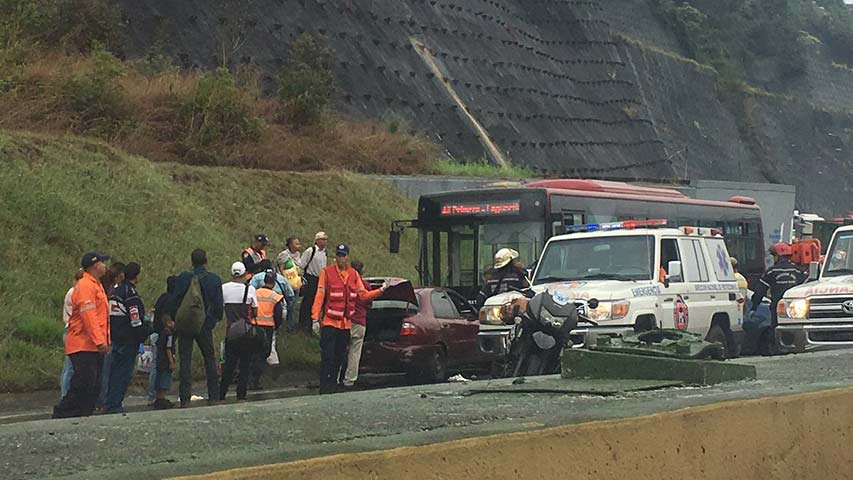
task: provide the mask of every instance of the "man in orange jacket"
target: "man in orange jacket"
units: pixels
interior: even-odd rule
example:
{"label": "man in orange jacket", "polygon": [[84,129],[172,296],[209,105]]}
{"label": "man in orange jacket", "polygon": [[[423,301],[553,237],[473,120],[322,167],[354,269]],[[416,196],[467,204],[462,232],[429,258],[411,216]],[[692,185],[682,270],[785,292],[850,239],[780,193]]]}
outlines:
{"label": "man in orange jacket", "polygon": [[72,314],[69,320],[68,330],[65,345],[65,353],[70,357],[74,370],[68,393],[54,409],[53,418],[63,418],[92,415],[100,391],[101,375],[104,354],[108,352],[110,345],[109,314],[109,305],[107,297],[100,280],[106,272],[105,261],[109,260],[109,256],[90,251],[82,257],[81,263],[84,273],[72,295]]}
{"label": "man in orange jacket", "polygon": [[346,355],[350,334],[351,320],[355,312],[357,301],[367,302],[376,299],[388,288],[387,282],[379,290],[367,291],[359,274],[349,264],[349,249],[345,244],[336,246],[335,263],[320,271],[317,293],[311,309],[313,322],[320,322],[321,332],[320,344],[321,348],[321,367],[320,394],[333,393],[341,389],[338,384],[339,373]]}

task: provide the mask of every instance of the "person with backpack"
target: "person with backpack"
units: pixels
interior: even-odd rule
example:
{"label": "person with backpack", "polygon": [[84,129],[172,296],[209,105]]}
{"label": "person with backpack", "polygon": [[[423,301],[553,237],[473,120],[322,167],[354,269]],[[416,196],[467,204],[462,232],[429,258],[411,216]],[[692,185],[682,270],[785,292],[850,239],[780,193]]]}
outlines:
{"label": "person with backpack", "polygon": [[123,400],[125,396],[135,368],[139,344],[150,334],[150,328],[145,322],[145,311],[143,303],[136,289],[140,279],[141,269],[139,263],[131,262],[125,266],[124,279],[114,288],[109,296],[110,310],[110,327],[112,343],[110,352],[111,360],[111,367],[108,380],[108,388],[105,398],[105,413],[123,413]]}
{"label": "person with backpack", "polygon": [[239,367],[237,386],[237,400],[246,400],[249,379],[253,357],[260,348],[260,333],[257,328],[255,319],[258,313],[258,301],[255,289],[245,281],[246,266],[241,262],[235,262],[231,268],[231,281],[221,286],[221,296],[226,319],[226,335],[224,352],[225,360],[219,392],[219,399],[224,401],[236,369]]}
{"label": "person with backpack", "polygon": [[303,297],[300,307],[299,329],[307,335],[311,334],[313,324],[311,318],[311,312],[317,292],[318,284],[320,273],[327,265],[327,260],[326,245],[328,238],[325,232],[320,231],[314,236],[314,245],[303,252],[299,265],[303,272],[305,281],[301,293]]}
{"label": "person with backpack", "polygon": [[207,271],[207,258],[205,250],[197,249],[191,253],[192,271],[180,273],[175,282],[175,294],[170,312],[171,316],[175,321],[175,331],[177,339],[180,371],[179,376],[180,385],[179,390],[180,406],[185,407],[190,403],[192,380],[192,361],[193,343],[197,343],[204,359],[209,403],[216,403],[219,398],[219,381],[213,341],[213,330],[223,313],[221,278],[215,274]]}

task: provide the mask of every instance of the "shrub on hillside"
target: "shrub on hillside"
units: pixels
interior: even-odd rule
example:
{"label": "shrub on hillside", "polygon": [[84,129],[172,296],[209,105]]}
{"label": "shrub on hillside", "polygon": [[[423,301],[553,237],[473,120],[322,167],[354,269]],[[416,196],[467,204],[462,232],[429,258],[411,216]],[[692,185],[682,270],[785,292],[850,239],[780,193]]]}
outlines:
{"label": "shrub on hillside", "polygon": [[259,139],[264,127],[264,121],[254,114],[250,98],[239,88],[234,77],[226,67],[220,67],[215,71],[206,75],[200,80],[194,93],[183,105],[180,113],[185,135],[183,141],[189,148],[208,147],[215,145],[232,145],[243,142],[254,142]]}
{"label": "shrub on hillside", "polygon": [[91,56],[91,65],[88,69],[69,78],[62,87],[63,95],[67,108],[79,115],[80,124],[76,127],[77,131],[90,133],[102,136],[110,136],[116,132],[129,115],[129,111],[125,101],[123,89],[118,80],[126,74],[126,70],[122,62],[101,47],[96,47]]}
{"label": "shrub on hillside", "polygon": [[117,6],[108,0],[46,0],[42,1],[22,0],[0,0],[0,49],[29,43],[55,47],[62,46],[73,52],[89,52],[95,44],[103,45],[112,51],[119,51],[121,44],[121,13]]}
{"label": "shrub on hillside", "polygon": [[281,104],[281,120],[297,129],[316,124],[320,121],[330,102],[335,91],[334,74],[333,70],[334,54],[323,37],[306,33],[297,38],[290,46],[290,56],[278,79],[278,97]]}

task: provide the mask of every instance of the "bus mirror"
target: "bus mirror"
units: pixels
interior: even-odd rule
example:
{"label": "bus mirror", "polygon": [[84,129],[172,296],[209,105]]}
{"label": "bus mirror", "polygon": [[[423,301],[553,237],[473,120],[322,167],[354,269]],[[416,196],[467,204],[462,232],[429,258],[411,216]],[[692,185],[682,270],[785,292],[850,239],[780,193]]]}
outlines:
{"label": "bus mirror", "polygon": [[391,230],[389,233],[389,247],[390,253],[395,254],[399,253],[400,249],[401,233],[399,230]]}
{"label": "bus mirror", "polygon": [[666,277],[668,281],[669,280],[677,282],[681,282],[682,272],[682,265],[680,261],[668,261],[668,273]]}
{"label": "bus mirror", "polygon": [[809,263],[808,277],[808,281],[814,281],[818,279],[820,274],[821,266],[820,262],[813,261]]}

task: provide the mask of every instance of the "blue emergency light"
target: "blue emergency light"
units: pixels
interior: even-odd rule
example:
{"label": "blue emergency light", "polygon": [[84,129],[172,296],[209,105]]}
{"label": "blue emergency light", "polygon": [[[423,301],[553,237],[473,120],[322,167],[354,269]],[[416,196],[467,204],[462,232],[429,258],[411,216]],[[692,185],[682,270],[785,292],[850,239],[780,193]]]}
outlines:
{"label": "blue emergency light", "polygon": [[632,220],[616,222],[611,222],[596,224],[578,224],[566,226],[566,233],[577,233],[601,231],[605,231],[626,230],[640,228],[659,227],[666,226],[668,222],[666,219],[654,219],[652,220]]}

